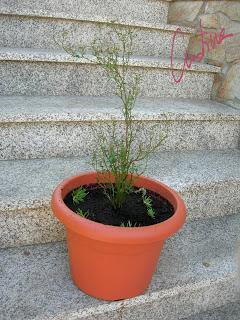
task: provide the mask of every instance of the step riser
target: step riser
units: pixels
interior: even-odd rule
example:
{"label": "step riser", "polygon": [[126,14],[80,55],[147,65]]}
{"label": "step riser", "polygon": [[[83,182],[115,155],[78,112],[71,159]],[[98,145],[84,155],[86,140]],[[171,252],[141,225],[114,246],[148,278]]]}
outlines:
{"label": "step riser", "polygon": [[[0,248],[10,247],[58,241],[65,239],[65,232],[63,227],[53,215],[48,204],[35,209],[27,208],[26,204],[26,209],[11,211],[0,212]],[[206,218],[233,214],[238,212],[240,207],[240,198],[237,194],[240,187],[240,183],[236,182],[225,182],[221,183],[217,183],[214,185],[194,187],[184,190],[184,187],[177,188],[184,200],[188,209],[188,220],[199,218]],[[79,171],[76,169],[75,174]],[[162,181],[166,183],[168,181]]]}
{"label": "step riser", "polygon": [[[0,16],[0,46],[5,47],[39,48],[46,49],[59,49],[59,45],[54,41],[54,37],[60,39],[61,39],[63,31],[70,31],[66,39],[66,44],[71,47],[77,47],[77,45],[89,46],[93,40],[100,37],[107,38],[106,33],[110,31],[110,28],[103,24],[88,22],[77,22],[69,20],[60,20],[19,17],[13,16]],[[173,36],[173,31],[154,30],[143,28],[132,28],[132,31],[136,34],[136,38],[134,40],[134,54],[138,55],[170,57],[171,48]],[[174,57],[183,57],[188,45],[190,34],[185,34],[184,37],[177,37],[174,46]],[[121,27],[121,30],[127,30],[126,27]]]}
{"label": "step riser", "polygon": [[[19,159],[25,159],[44,158],[60,156],[68,157],[71,156],[83,156],[95,146],[95,139],[94,128],[105,132],[109,131],[108,127],[96,122],[92,124],[81,122],[52,122],[38,123],[18,123],[0,124],[0,132],[1,136],[0,149],[0,160]],[[227,149],[234,149],[238,147],[239,133],[239,121],[160,121],[152,122],[146,121],[141,123],[138,139],[146,143],[149,141],[149,131],[152,126],[156,125],[155,131],[158,138],[163,132],[168,135],[160,148],[162,150],[182,150]]]}
{"label": "step riser", "polygon": [[234,214],[239,212],[240,206],[240,196],[238,191],[240,187],[240,183],[231,181],[232,182],[222,182],[215,185],[210,184],[210,185],[203,187],[192,187],[190,193],[189,190],[184,190],[181,194],[185,201],[186,205],[188,209],[188,214],[190,218],[205,218],[209,216],[223,216],[227,214]]}
{"label": "step riser", "polygon": [[[0,84],[0,95],[69,95],[102,96],[114,95],[114,89],[111,83],[107,79],[104,72],[99,66],[76,63],[33,62],[5,61],[0,62],[0,73],[2,77]],[[132,67],[131,71],[135,74],[142,76],[141,89],[141,96],[146,97],[158,97],[185,98],[206,99],[210,98],[211,90],[214,79],[214,73],[187,71],[181,84],[174,83],[170,69],[151,68],[143,67]],[[176,77],[180,77],[181,71],[176,71]]]}
{"label": "step riser", "polygon": [[134,0],[130,1],[126,0],[110,0],[106,1],[84,0],[77,1],[73,0],[68,1],[64,0],[45,0],[33,3],[32,0],[25,0],[18,2],[5,0],[1,2],[0,13],[19,14],[28,16],[29,15],[38,15],[41,17],[58,17],[74,19],[80,19],[84,17],[90,19],[94,17],[103,17],[108,18],[111,20],[116,20],[118,19],[125,20],[127,15],[128,21],[143,21],[155,23],[167,23],[168,7],[168,2],[164,1],[144,0]]}

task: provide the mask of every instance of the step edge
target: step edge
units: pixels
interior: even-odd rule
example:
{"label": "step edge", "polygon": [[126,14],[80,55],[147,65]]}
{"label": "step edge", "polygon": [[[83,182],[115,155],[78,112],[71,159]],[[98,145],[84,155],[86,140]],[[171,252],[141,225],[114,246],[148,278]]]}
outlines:
{"label": "step edge", "polygon": [[[74,122],[81,123],[98,122],[96,123],[106,122],[117,121],[121,122],[125,120],[121,114],[113,113],[103,113],[99,114],[90,113],[85,115],[83,114],[70,114],[71,108],[68,114],[67,112],[61,114],[55,113],[49,113],[45,115],[39,115],[29,114],[25,115],[19,114],[15,116],[10,116],[0,115],[0,124],[33,123],[69,123]],[[185,114],[169,112],[157,113],[150,112],[150,114],[138,112],[140,113],[134,115],[134,121],[139,122],[144,121],[160,121],[164,122],[179,121],[200,121],[204,122],[211,121],[240,121],[240,114],[228,114],[194,113]]]}
{"label": "step edge", "polygon": [[[32,49],[14,48],[1,47],[0,50],[0,62],[8,61],[21,62],[36,62],[77,64],[90,65],[97,65],[95,58],[90,55],[86,55],[86,58],[81,58],[73,57],[69,54],[65,53],[64,51],[58,50]],[[131,67],[150,68],[176,70],[183,70],[183,59],[175,59],[172,63],[170,58],[157,58],[145,56],[133,56],[129,63]],[[195,72],[215,74],[221,72],[221,68],[213,65],[207,64],[198,63],[194,62],[191,67],[186,69],[186,72]]]}

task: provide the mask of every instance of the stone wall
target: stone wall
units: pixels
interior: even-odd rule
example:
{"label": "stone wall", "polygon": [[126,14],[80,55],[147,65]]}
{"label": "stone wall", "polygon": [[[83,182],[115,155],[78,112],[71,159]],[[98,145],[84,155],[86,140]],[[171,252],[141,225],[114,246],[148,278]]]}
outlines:
{"label": "stone wall", "polygon": [[[212,94],[212,98],[217,100],[226,102],[231,105],[240,106],[240,0],[232,1],[226,1],[222,0],[214,1],[174,1],[170,4],[169,17],[169,23],[195,27],[199,32],[200,20],[205,31],[209,33],[203,36],[207,39],[210,32],[214,34],[216,32],[220,33],[221,28],[225,28],[225,34],[234,33],[233,37],[224,40],[223,44],[216,46],[216,48],[210,52],[206,52],[204,62],[216,65],[222,67],[222,74],[217,77],[216,78]],[[188,50],[189,54],[196,54],[201,51],[201,37],[199,34],[198,36],[192,37]]]}

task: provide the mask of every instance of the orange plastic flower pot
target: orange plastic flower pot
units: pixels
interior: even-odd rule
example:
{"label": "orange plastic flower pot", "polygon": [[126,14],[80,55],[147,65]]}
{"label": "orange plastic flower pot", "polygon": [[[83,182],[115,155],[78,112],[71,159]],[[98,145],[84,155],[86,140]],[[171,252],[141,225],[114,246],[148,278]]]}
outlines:
{"label": "orange plastic flower pot", "polygon": [[149,226],[128,228],[104,225],[81,217],[76,214],[67,207],[63,200],[68,193],[82,185],[91,184],[95,184],[97,175],[96,172],[88,172],[64,180],[55,190],[52,197],[52,210],[57,217],[64,225],[66,229],[71,275],[76,286],[86,293],[97,298],[107,300],[119,300],[133,297],[144,293],[150,282],[157,265],[158,259],[165,240],[167,238],[176,232],[183,224],[185,220],[186,212],[185,206],[179,195],[164,184],[150,178],[142,176],[136,179],[134,185],[137,187],[143,187],[159,194],[166,199],[173,205],[175,212],[173,216],[167,220],[161,223]]}

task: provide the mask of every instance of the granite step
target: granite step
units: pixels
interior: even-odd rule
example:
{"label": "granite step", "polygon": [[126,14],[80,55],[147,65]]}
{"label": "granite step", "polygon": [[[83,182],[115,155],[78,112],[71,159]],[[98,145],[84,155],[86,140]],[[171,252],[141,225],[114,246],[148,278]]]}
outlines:
{"label": "granite step", "polygon": [[86,295],[73,285],[69,271],[67,253],[65,242],[59,242],[52,244],[39,245],[0,250],[1,270],[0,284],[2,293],[0,297],[0,310],[1,318],[5,320],[75,320],[79,319],[90,320],[135,320],[139,319],[158,320],[178,320],[209,309],[218,308],[227,303],[229,304],[237,301],[240,293],[236,285],[236,241],[239,237],[240,214],[231,216],[203,219],[187,223],[181,231],[173,237],[167,240],[158,266],[149,289],[145,294],[132,299],[115,302],[101,301]]}
{"label": "granite step", "polygon": [[[1,96],[0,101],[0,130],[1,134],[0,149],[0,159],[4,160],[17,159],[26,159],[71,156],[83,156],[95,146],[95,136],[93,128],[96,128],[109,131],[109,122],[113,120],[118,121],[120,128],[122,120],[120,99],[113,97],[49,97],[28,97],[17,96],[13,97]],[[156,139],[164,132],[167,136],[159,150],[177,150],[232,149],[237,148],[239,144],[240,124],[240,110],[212,101],[204,101],[185,99],[138,98],[136,105],[134,115],[137,126],[140,126],[138,138],[146,144],[149,139],[149,130],[155,124]]]}
{"label": "granite step", "polygon": [[11,0],[0,0],[0,13],[5,14],[29,16],[35,16],[53,18],[62,18],[66,19],[79,20],[83,18],[94,19],[100,19],[104,18],[110,20],[124,20],[130,22],[142,20],[143,21],[154,23],[167,23],[168,9],[169,5],[167,1],[143,0],[133,0],[130,2],[127,0],[109,0],[105,1],[85,0],[45,0],[34,2],[31,0],[23,0],[19,1]]}
{"label": "granite step", "polygon": [[[102,68],[94,62],[90,62],[85,58],[74,58],[63,51],[39,49],[8,48],[2,47],[0,50],[0,95],[76,95],[99,96],[114,95],[115,91],[111,82],[109,82]],[[170,59],[145,56],[135,56],[131,58],[130,65],[131,66],[129,76],[133,75],[138,75],[142,77],[141,86],[141,96],[150,97],[160,97],[209,99],[215,75],[222,70],[218,67],[199,63],[192,64],[191,68],[187,70],[181,83],[174,83],[171,71],[175,70],[175,77],[179,78],[182,72],[184,62],[176,58],[171,66]],[[90,55],[88,58],[93,59]]]}
{"label": "granite step", "polygon": [[[75,20],[52,18],[46,18],[34,16],[8,15],[0,14],[0,47],[40,48],[41,49],[60,49],[59,42],[64,38],[64,43],[72,48],[76,48],[80,45],[89,46],[93,40],[100,37],[108,39],[107,33],[112,29],[108,25],[109,21],[105,19],[100,20],[91,18],[91,20],[83,19],[79,20]],[[136,36],[134,39],[134,46],[133,53],[137,55],[142,55],[166,57],[170,57],[174,33],[178,26],[171,25],[156,24],[141,21],[132,23],[122,21],[118,23],[118,28],[123,31],[131,29]],[[186,27],[181,27],[182,34],[177,36],[174,43],[174,57],[183,57],[187,49],[190,37],[196,30]],[[64,37],[62,32],[69,33]]]}
{"label": "granite step", "polygon": [[183,319],[186,320],[239,320],[240,316],[240,301],[236,301],[238,302],[229,303],[218,308],[199,313],[190,317]]}
{"label": "granite step", "polygon": [[[0,161],[0,179],[3,183],[0,192],[0,247],[7,247],[63,240],[65,236],[63,228],[53,216],[50,207],[50,199],[53,190],[58,183],[69,176],[91,169],[83,157],[75,158],[59,158],[32,160]],[[222,216],[239,212],[240,206],[240,150],[228,150],[224,151],[216,150],[206,151],[186,151],[160,152],[150,159],[146,174],[167,184],[179,192],[185,201],[188,211],[188,220],[193,220],[199,218],[207,219],[209,217]]]}

